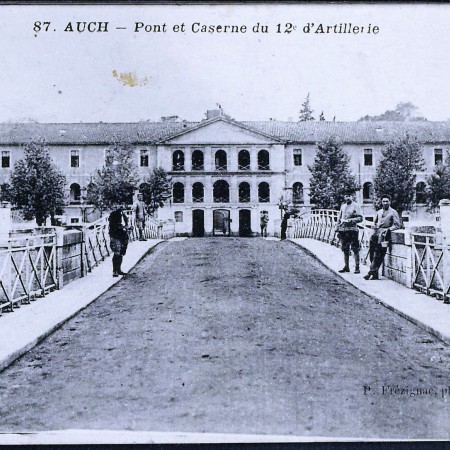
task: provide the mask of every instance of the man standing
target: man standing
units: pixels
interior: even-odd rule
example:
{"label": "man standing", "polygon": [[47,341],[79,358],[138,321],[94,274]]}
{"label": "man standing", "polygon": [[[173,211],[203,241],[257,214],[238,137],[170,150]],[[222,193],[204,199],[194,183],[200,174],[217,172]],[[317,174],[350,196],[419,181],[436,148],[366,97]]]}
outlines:
{"label": "man standing", "polygon": [[267,237],[267,226],[269,219],[268,215],[268,211],[265,210],[261,212],[260,219],[261,237]]}
{"label": "man standing", "polygon": [[290,218],[290,213],[286,212],[285,211],[281,224],[281,235],[280,239],[284,241],[287,237],[287,233],[288,221]]}
{"label": "man standing", "polygon": [[138,230],[139,236],[139,241],[147,241],[144,237],[143,232],[145,224],[145,221],[147,217],[147,207],[143,200],[143,193],[138,193],[137,200],[134,206],[136,225]]}
{"label": "man standing", "polygon": [[344,255],[344,268],[338,271],[341,273],[350,272],[349,262],[350,258],[350,250],[353,250],[355,261],[355,274],[360,274],[360,255],[359,232],[357,223],[362,222],[363,218],[361,207],[353,200],[353,192],[347,191],[344,197],[345,203],[341,206],[336,229],[338,233]]}
{"label": "man standing", "polygon": [[374,231],[370,241],[371,248],[373,249],[373,260],[372,260],[369,272],[364,278],[367,280],[378,280],[379,276],[378,271],[384,260],[385,255],[388,249],[391,245],[391,232],[400,228],[401,224],[399,216],[396,210],[390,207],[390,197],[384,194],[381,199],[382,209],[378,210],[375,217],[373,227]]}
{"label": "man standing", "polygon": [[121,266],[123,257],[126,253],[128,244],[128,220],[125,214],[123,213],[124,209],[124,205],[120,205],[110,214],[109,219],[110,248],[114,254],[112,259],[113,267],[113,277],[117,277],[120,275],[126,275],[126,273],[122,272]]}

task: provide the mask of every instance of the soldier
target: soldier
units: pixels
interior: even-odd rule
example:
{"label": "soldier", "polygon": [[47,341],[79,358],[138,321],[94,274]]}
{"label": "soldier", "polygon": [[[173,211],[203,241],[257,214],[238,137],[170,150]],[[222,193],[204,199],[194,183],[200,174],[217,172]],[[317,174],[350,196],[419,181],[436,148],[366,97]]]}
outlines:
{"label": "soldier", "polygon": [[128,219],[124,213],[125,205],[120,205],[109,215],[109,224],[110,246],[113,253],[114,253],[112,261],[113,265],[113,277],[117,277],[120,275],[126,275],[121,268],[123,257],[126,253],[128,244]]}
{"label": "soldier", "polygon": [[390,207],[390,197],[387,195],[383,195],[381,199],[382,207],[381,209],[377,211],[374,221],[373,228],[374,231],[370,241],[371,248],[373,249],[373,260],[372,260],[369,273],[363,278],[367,280],[378,280],[379,276],[378,271],[384,260],[387,251],[391,244],[391,232],[400,228],[401,224],[399,216],[396,210]]}
{"label": "soldier", "polygon": [[260,219],[261,237],[267,237],[267,226],[269,219],[268,215],[268,211],[265,211],[265,210],[261,212]]}
{"label": "soldier", "polygon": [[344,268],[338,271],[341,273],[350,272],[349,262],[350,258],[350,249],[353,251],[355,260],[355,274],[360,274],[360,255],[359,232],[357,223],[362,222],[363,218],[361,207],[353,200],[353,191],[347,191],[344,196],[345,202],[340,209],[337,226],[337,230],[344,255]]}
{"label": "soldier", "polygon": [[144,237],[143,232],[145,226],[145,222],[147,217],[147,206],[143,200],[143,193],[138,193],[137,200],[134,206],[136,225],[138,230],[139,236],[139,241],[147,241]]}

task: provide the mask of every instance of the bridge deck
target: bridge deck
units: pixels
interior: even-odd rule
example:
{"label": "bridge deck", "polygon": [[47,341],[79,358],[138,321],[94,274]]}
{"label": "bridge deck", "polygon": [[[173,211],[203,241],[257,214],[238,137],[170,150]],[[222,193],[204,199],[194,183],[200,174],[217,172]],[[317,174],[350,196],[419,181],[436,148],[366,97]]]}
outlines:
{"label": "bridge deck", "polygon": [[[450,412],[448,396],[443,399],[441,389],[448,388],[449,352],[445,344],[358,291],[290,242],[267,241],[260,239],[212,238],[183,240],[166,244],[147,257],[124,279],[30,352],[2,373],[0,379],[1,431],[76,429],[112,429],[255,434],[262,433],[310,436],[385,438],[448,438]],[[434,389],[433,394],[409,395],[388,389],[398,386],[411,389]]]}

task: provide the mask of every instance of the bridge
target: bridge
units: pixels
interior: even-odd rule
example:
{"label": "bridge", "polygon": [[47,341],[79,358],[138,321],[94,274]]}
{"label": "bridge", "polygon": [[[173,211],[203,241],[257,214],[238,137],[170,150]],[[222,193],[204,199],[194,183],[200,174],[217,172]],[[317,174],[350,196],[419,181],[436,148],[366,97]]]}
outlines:
{"label": "bridge", "polygon": [[[131,272],[118,282],[112,277],[105,223],[97,223],[85,229],[69,230],[53,239],[48,233],[29,239],[27,246],[12,245],[5,251],[13,262],[10,296],[0,321],[0,359],[6,362],[0,377],[1,431],[17,437],[19,432],[39,432],[81,430],[175,433],[194,433],[198,442],[228,436],[264,436],[269,440],[316,438],[449,438],[448,380],[449,356],[445,324],[450,324],[444,290],[440,291],[439,279],[446,283],[444,259],[448,250],[431,237],[412,239],[409,247],[417,259],[410,274],[415,284],[409,287],[386,277],[372,284],[351,273],[338,276],[335,271],[342,263],[342,252],[333,244],[335,213],[320,211],[293,221],[289,240],[222,237],[186,239],[165,235],[156,222],[148,223],[148,242],[133,241],[124,260]],[[65,256],[85,263],[58,263]],[[39,336],[24,336],[39,326]],[[15,342],[30,352],[15,360],[22,353]]]}

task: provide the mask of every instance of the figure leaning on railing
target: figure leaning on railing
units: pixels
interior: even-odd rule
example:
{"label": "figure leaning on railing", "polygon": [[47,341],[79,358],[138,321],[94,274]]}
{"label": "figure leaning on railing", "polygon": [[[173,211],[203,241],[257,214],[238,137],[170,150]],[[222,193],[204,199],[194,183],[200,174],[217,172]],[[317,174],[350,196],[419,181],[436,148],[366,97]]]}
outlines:
{"label": "figure leaning on railing", "polygon": [[374,232],[370,239],[369,252],[371,263],[370,269],[368,273],[364,278],[367,280],[378,280],[379,276],[378,271],[383,262],[383,261],[388,249],[392,244],[391,232],[401,228],[401,222],[398,214],[396,210],[390,207],[390,197],[386,195],[381,196],[382,209],[378,210],[375,217],[373,227]]}
{"label": "figure leaning on railing", "polygon": [[114,254],[112,259],[113,267],[113,277],[117,277],[120,275],[127,275],[122,271],[121,266],[122,262],[127,250],[129,237],[128,236],[128,219],[124,213],[126,206],[121,203],[109,216],[109,224],[110,246],[111,250]]}
{"label": "figure leaning on railing", "polygon": [[358,223],[363,221],[363,217],[361,208],[353,199],[354,191],[347,191],[344,197],[345,203],[341,206],[337,222],[336,228],[344,255],[344,268],[338,271],[341,273],[350,272],[349,259],[350,261],[350,249],[353,251],[355,260],[355,269],[354,273],[359,274],[360,272],[360,251]]}

